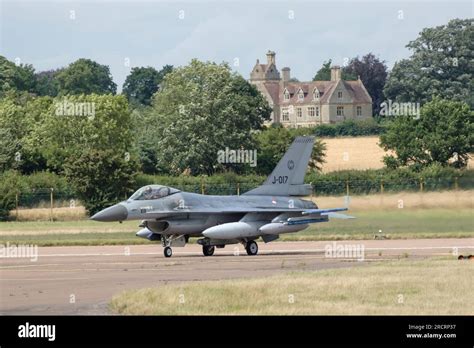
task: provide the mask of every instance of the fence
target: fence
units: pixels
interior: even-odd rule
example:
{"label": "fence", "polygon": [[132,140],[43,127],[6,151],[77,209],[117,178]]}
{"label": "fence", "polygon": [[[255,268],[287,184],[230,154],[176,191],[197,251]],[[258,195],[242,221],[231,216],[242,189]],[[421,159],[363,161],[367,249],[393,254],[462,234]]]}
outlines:
{"label": "fence", "polygon": [[[466,190],[474,188],[474,182],[473,178],[456,177],[445,179],[424,179],[418,180],[408,179],[386,180],[355,180],[333,181],[320,181],[312,183],[314,196],[329,196],[356,195],[379,194],[404,191],[415,192],[421,192],[451,190]],[[80,204],[75,195],[72,191],[60,192],[45,188],[32,191],[19,193],[16,197],[16,209],[20,208],[47,208],[52,209],[62,207],[73,207]],[[239,183],[221,184],[207,183],[203,180],[202,183],[177,185],[172,186],[183,191],[212,195],[239,195],[258,186],[254,183]],[[125,200],[132,192],[127,195],[123,195]]]}

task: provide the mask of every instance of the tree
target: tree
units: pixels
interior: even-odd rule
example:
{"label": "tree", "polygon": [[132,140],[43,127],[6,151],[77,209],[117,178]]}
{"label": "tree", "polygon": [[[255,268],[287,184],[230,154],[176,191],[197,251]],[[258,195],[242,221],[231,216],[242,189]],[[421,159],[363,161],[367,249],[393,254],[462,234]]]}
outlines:
{"label": "tree", "polygon": [[25,183],[21,179],[19,173],[13,170],[9,170],[0,174],[0,221],[8,219],[10,210],[14,209],[15,207],[16,194],[21,191],[25,189]]}
{"label": "tree", "polygon": [[48,169],[61,174],[65,174],[69,182],[73,184],[75,191],[84,203],[89,212],[93,213],[112,203],[122,200],[132,191],[133,181],[138,167],[136,151],[130,127],[131,117],[127,99],[123,96],[101,95],[93,94],[53,98],[45,97],[35,99],[44,103],[36,108],[42,110],[38,118],[41,120],[24,141],[24,147],[29,151],[34,148],[45,157]]}
{"label": "tree", "polygon": [[166,65],[159,71],[152,67],[135,67],[127,77],[123,86],[123,93],[127,98],[131,104],[151,105],[151,98],[157,91],[165,75],[172,71],[173,67],[170,65]]}
{"label": "tree", "polygon": [[[256,134],[256,139],[258,146],[258,165],[256,171],[258,174],[265,175],[269,175],[287,150],[290,145],[297,136],[311,135],[312,131],[310,128],[289,129],[280,125],[276,126],[270,127]],[[316,139],[313,149],[309,166],[313,170],[321,170],[324,162],[326,147],[322,140]]]}
{"label": "tree", "polygon": [[12,168],[18,169],[25,173],[45,169],[45,162],[42,155],[36,147],[28,147],[27,140],[35,128],[40,124],[42,120],[40,116],[44,110],[48,108],[51,101],[46,98],[36,98],[32,95],[26,92],[16,92],[10,91],[4,98],[0,99],[0,128],[3,134],[0,136],[3,149],[0,152],[9,157],[5,169]]}
{"label": "tree", "polygon": [[[329,60],[324,62],[322,67],[318,70],[316,74],[313,78],[313,81],[330,81],[331,79],[331,69],[332,61],[330,58]],[[356,80],[357,76],[350,72],[343,69],[341,73],[341,78],[344,80]]]}
{"label": "tree", "polygon": [[86,149],[107,150],[113,150],[122,157],[135,155],[134,141],[130,127],[131,117],[127,99],[123,96],[101,95],[92,94],[65,97],[49,98],[50,103],[42,107],[42,112],[40,116],[41,122],[27,138],[28,148],[35,148],[46,158],[49,169],[58,173],[62,173],[64,164],[70,158],[78,158]]}
{"label": "tree", "polygon": [[412,52],[411,57],[397,62],[390,73],[384,91],[386,97],[399,102],[418,102],[422,104],[431,100],[433,96],[439,96],[445,99],[464,101],[474,108],[474,97],[472,92],[474,88],[474,64],[472,64],[474,35],[474,19],[456,19],[449,21],[447,25],[423,29],[418,38],[406,45]]}
{"label": "tree", "polygon": [[57,75],[64,69],[59,69],[55,70],[43,71],[36,74],[36,94],[40,96],[47,96],[56,97],[59,93],[59,83],[57,79]]}
{"label": "tree", "polygon": [[31,92],[35,92],[36,80],[34,77],[34,69],[32,65],[28,64],[21,64],[17,65],[14,63],[9,61],[4,57],[0,55],[0,96],[5,95],[6,92],[11,90]]}
{"label": "tree", "polygon": [[474,113],[466,103],[455,101],[445,100],[435,97],[432,101],[425,104],[421,109],[419,120],[409,116],[399,117],[388,124],[386,133],[381,135],[380,144],[386,150],[393,150],[397,156],[391,155],[385,156],[384,161],[388,167],[394,167],[412,165],[420,167],[436,163],[461,168],[466,166],[469,155],[474,146]]}
{"label": "tree", "polygon": [[227,149],[256,149],[251,135],[252,131],[261,129],[263,121],[270,119],[271,109],[262,94],[252,85],[239,75],[232,73],[228,65],[192,60],[190,64],[174,70],[165,77],[160,91],[155,94],[153,109],[147,122],[154,129],[158,159],[157,168],[161,171],[177,174],[189,169],[192,174],[212,174],[218,169],[239,167],[232,164],[218,164],[218,151]]}
{"label": "tree", "polygon": [[330,58],[329,60],[324,62],[322,67],[318,70],[316,74],[313,78],[313,81],[329,81],[331,78],[331,67],[332,61]]}
{"label": "tree", "polygon": [[380,106],[384,99],[383,89],[387,78],[387,68],[385,61],[381,61],[372,53],[368,53],[360,59],[358,57],[351,59],[349,64],[343,68],[343,75],[355,77],[355,78],[360,77],[360,78],[372,99],[372,106],[374,114],[379,114]]}
{"label": "tree", "polygon": [[15,155],[19,148],[19,144],[18,140],[14,138],[9,129],[5,128],[0,128],[0,173],[12,168],[13,167],[13,163],[15,159]]}
{"label": "tree", "polygon": [[125,199],[134,189],[135,177],[137,173],[138,164],[135,159],[127,158],[113,150],[108,150],[86,149],[76,158],[70,157],[65,165],[65,174],[78,196],[84,203],[86,209],[91,215],[109,206]]}
{"label": "tree", "polygon": [[59,95],[78,94],[116,94],[116,85],[113,81],[110,72],[109,67],[105,65],[101,65],[89,59],[82,58],[72,63],[57,74],[57,78],[59,85]]}
{"label": "tree", "polygon": [[291,142],[291,135],[288,129],[280,125],[272,126],[255,135],[258,148],[258,165],[256,169],[256,173],[262,175],[269,175],[288,148],[288,147]]}

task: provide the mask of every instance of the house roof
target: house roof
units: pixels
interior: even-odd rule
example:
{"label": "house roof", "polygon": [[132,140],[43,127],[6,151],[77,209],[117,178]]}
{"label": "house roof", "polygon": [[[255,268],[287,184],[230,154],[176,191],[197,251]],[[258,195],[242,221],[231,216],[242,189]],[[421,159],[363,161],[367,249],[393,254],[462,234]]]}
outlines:
{"label": "house roof", "polygon": [[[287,102],[290,104],[298,102],[301,103],[310,103],[314,101],[313,96],[313,92],[316,87],[320,94],[320,103],[327,103],[334,90],[338,83],[338,81],[312,81],[308,82],[282,82],[278,84],[272,83],[263,83],[275,105],[284,100],[283,94],[286,89],[290,94],[290,100]],[[372,102],[370,97],[360,81],[341,81],[355,103],[370,103]],[[298,101],[298,91],[301,89],[305,95],[303,101]]]}
{"label": "house roof", "polygon": [[279,104],[279,101],[284,99],[279,97],[280,93],[280,85],[279,83],[275,83],[266,82],[264,85],[268,93],[271,97],[273,101],[274,104]]}

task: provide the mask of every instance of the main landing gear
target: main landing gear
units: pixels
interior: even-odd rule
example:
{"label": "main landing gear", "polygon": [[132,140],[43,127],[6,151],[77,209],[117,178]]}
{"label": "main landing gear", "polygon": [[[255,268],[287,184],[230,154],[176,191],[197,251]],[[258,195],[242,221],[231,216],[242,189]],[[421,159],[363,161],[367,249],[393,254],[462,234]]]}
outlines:
{"label": "main landing gear", "polygon": [[214,254],[215,248],[214,246],[209,246],[203,245],[202,247],[203,255],[206,256],[212,256]]}
{"label": "main landing gear", "polygon": [[254,241],[250,241],[246,243],[245,248],[247,252],[247,254],[251,256],[256,255],[257,255],[258,251],[258,244]]}
{"label": "main landing gear", "polygon": [[[164,247],[163,251],[164,257],[168,258],[172,256],[173,252],[172,251],[171,244],[176,242],[176,238],[169,236],[162,235],[161,238],[163,247]],[[214,245],[208,245],[209,241],[205,239],[200,239],[197,243],[202,245],[202,252],[204,256],[212,256],[215,252],[215,248],[223,248],[226,244],[220,244],[216,246]],[[254,240],[241,240],[240,242],[243,244],[248,255],[251,256],[257,255],[259,250],[258,245]],[[177,245],[180,246],[184,246],[184,242],[183,245]]]}

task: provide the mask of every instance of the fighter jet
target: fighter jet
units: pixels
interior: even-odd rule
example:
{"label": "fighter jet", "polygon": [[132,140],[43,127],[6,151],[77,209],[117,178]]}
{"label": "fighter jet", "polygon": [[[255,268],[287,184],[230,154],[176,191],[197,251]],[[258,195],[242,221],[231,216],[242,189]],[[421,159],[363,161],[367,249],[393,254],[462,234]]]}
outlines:
{"label": "fighter jet", "polygon": [[259,252],[256,240],[260,238],[266,243],[276,240],[280,234],[297,232],[305,229],[312,223],[326,222],[331,218],[349,219],[353,217],[336,212],[347,210],[347,207],[320,209],[314,202],[300,198],[311,194],[313,186],[304,183],[304,177],[314,144],[314,137],[297,137],[264,183],[260,186],[241,195],[219,196],[184,192],[175,188],[159,185],[149,185],[141,188],[126,200],[103,210],[92,216],[91,220],[108,221],[142,220],[140,225],[142,229],[135,234],[151,241],[161,241],[165,257],[172,257],[172,247],[184,247],[191,237],[201,237],[196,242],[202,246],[203,256],[212,256],[216,248],[223,248],[229,244],[243,243],[248,255],[255,255]]}

